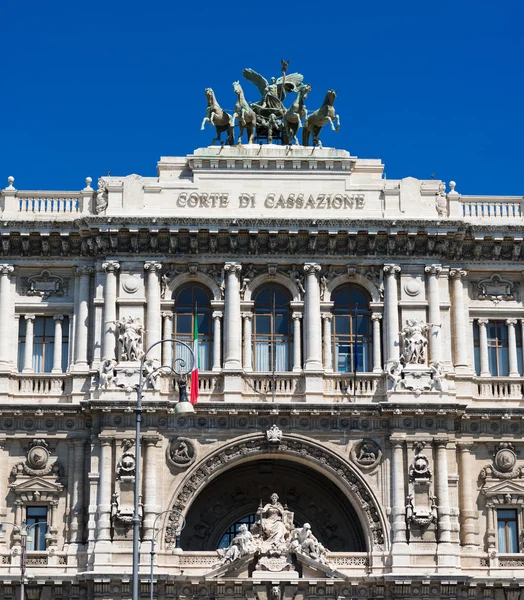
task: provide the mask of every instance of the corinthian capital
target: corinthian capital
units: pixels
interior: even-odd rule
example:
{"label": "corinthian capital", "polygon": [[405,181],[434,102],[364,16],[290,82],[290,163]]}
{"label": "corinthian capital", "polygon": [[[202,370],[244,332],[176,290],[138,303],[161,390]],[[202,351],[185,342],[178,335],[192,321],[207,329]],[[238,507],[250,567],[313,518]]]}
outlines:
{"label": "corinthian capital", "polygon": [[433,275],[437,276],[441,273],[442,269],[441,265],[436,264],[432,264],[425,267],[425,272],[431,275]]}
{"label": "corinthian capital", "polygon": [[14,270],[14,266],[10,264],[0,264],[0,275],[7,275],[9,276]]}
{"label": "corinthian capital", "polygon": [[162,268],[162,264],[160,262],[154,261],[148,261],[144,263],[144,269],[152,273],[156,272],[160,272]]}
{"label": "corinthian capital", "polygon": [[241,263],[230,262],[229,263],[225,263],[224,270],[230,274],[235,275],[239,274],[242,268]]}
{"label": "corinthian capital", "polygon": [[467,271],[460,269],[451,269],[449,273],[450,280],[451,279],[460,279],[460,280],[466,277],[467,275]]}
{"label": "corinthian capital", "polygon": [[401,269],[402,268],[398,265],[392,264],[388,264],[384,265],[383,270],[386,275],[394,276],[399,273],[400,273]]}
{"label": "corinthian capital", "polygon": [[308,263],[304,265],[304,271],[309,275],[316,275],[321,269],[320,265],[313,263]]}
{"label": "corinthian capital", "polygon": [[115,272],[119,270],[120,269],[120,265],[118,261],[115,261],[111,260],[113,261],[108,261],[103,263],[102,265],[102,269],[107,272]]}

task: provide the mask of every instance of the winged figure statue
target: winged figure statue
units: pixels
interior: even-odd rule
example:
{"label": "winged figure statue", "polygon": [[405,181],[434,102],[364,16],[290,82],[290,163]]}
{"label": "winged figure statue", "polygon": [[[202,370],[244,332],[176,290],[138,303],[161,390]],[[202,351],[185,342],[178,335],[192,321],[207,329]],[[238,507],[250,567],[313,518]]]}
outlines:
{"label": "winged figure statue", "polygon": [[243,76],[249,81],[255,84],[262,96],[259,104],[256,104],[257,107],[262,108],[276,109],[285,112],[285,110],[282,103],[288,93],[297,91],[303,80],[303,75],[296,73],[287,75],[287,62],[282,60],[282,76],[277,79],[273,77],[269,81],[264,77],[252,69],[248,68],[243,70]]}

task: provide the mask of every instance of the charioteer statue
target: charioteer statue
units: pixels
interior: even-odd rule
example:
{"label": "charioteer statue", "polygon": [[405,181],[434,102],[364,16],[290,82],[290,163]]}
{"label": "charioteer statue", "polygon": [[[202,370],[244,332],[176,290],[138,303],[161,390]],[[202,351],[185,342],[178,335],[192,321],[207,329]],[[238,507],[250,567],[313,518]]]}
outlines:
{"label": "charioteer statue", "polygon": [[[334,103],[337,93],[333,90],[328,90],[323,103],[319,109],[308,115],[305,101],[311,89],[311,85],[303,83],[304,75],[297,73],[287,74],[289,61],[281,60],[281,77],[267,79],[251,68],[244,69],[242,73],[245,79],[256,86],[261,96],[258,102],[248,102],[239,81],[233,83],[234,91],[238,98],[232,116],[220,107],[211,88],[205,90],[208,105],[201,129],[205,128],[206,121],[216,128],[216,136],[211,143],[219,142],[234,145],[234,128],[237,121],[240,129],[236,144],[240,145],[246,132],[248,144],[265,142],[269,144],[276,142],[286,145],[299,144],[298,129],[303,128],[302,145],[308,146],[311,136],[313,146],[322,147],[319,135],[323,126],[329,123],[333,130],[338,131],[340,127],[340,116],[335,112]],[[284,104],[287,95],[296,93],[294,101],[287,109]],[[220,138],[225,131],[227,135],[225,142]]]}

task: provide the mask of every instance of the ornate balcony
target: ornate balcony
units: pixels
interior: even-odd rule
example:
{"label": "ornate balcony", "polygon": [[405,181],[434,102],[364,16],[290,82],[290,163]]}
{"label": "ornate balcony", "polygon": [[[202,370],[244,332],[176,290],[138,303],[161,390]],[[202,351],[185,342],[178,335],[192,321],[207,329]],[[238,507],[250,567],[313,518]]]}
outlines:
{"label": "ornate balcony", "polygon": [[487,378],[481,377],[477,377],[474,381],[473,393],[475,398],[480,399],[509,400],[522,399],[524,391],[524,378],[492,377]]}

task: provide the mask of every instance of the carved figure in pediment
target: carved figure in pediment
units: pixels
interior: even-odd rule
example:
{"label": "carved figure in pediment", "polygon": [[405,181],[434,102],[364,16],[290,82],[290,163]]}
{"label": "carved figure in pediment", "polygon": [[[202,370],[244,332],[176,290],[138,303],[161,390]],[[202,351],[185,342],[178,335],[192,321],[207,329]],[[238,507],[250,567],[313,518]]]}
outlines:
{"label": "carved figure in pediment", "polygon": [[219,565],[223,565],[232,562],[254,551],[255,547],[253,536],[249,531],[247,525],[241,523],[238,534],[233,539],[231,543],[227,549],[216,550],[221,558]]}
{"label": "carved figure in pediment", "polygon": [[290,535],[291,542],[290,549],[295,552],[299,552],[319,562],[326,562],[326,550],[314,535],[311,530],[311,526],[309,523],[305,523],[302,527],[293,529]]}

